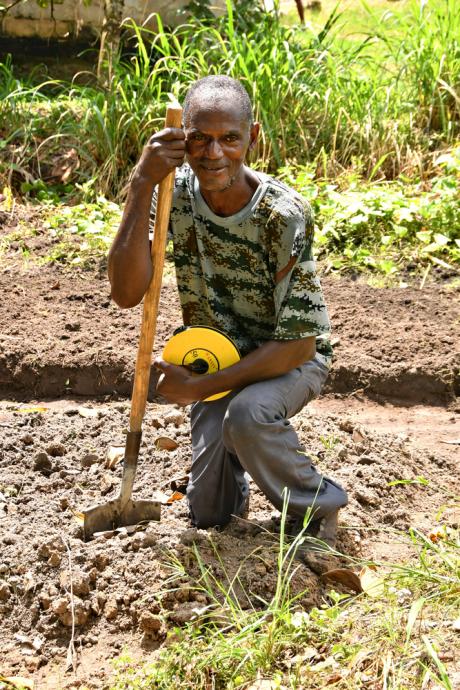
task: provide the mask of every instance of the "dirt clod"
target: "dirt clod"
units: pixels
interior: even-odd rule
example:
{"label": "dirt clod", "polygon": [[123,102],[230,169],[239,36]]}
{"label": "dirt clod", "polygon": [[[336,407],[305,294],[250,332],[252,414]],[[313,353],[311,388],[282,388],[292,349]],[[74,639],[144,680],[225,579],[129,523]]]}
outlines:
{"label": "dirt clod", "polygon": [[139,618],[139,625],[142,630],[147,633],[151,634],[155,634],[160,630],[162,626],[162,622],[160,618],[156,616],[149,611],[142,611],[142,612]]}
{"label": "dirt clod", "polygon": [[57,617],[62,624],[68,627],[72,626],[73,617],[75,621],[75,625],[82,626],[87,622],[89,616],[89,612],[84,603],[79,597],[67,595],[54,600],[51,606],[52,611]]}
{"label": "dirt clod", "polygon": [[0,582],[0,601],[4,602],[8,600],[11,594],[10,589],[7,583],[5,582]]}
{"label": "dirt clod", "polygon": [[83,468],[87,468],[98,463],[99,462],[99,458],[97,454],[93,453],[87,453],[82,457],[80,462],[82,467]]}
{"label": "dirt clod", "polygon": [[48,476],[52,473],[53,469],[53,464],[51,460],[46,452],[43,451],[38,453],[35,457],[33,466],[34,470],[46,476]]}
{"label": "dirt clod", "polygon": [[60,572],[60,586],[68,592],[72,589],[73,593],[81,597],[86,596],[90,591],[90,578],[88,574],[80,570],[73,570],[71,574],[67,569]]}
{"label": "dirt clod", "polygon": [[110,598],[104,605],[103,613],[106,619],[110,621],[116,618],[118,614],[118,607],[117,602],[115,598]]}

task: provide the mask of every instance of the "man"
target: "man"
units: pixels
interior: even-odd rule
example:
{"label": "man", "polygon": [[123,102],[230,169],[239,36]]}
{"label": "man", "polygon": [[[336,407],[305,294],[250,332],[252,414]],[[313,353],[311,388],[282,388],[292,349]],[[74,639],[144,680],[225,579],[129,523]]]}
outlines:
{"label": "man", "polygon": [[[155,212],[155,187],[168,173],[177,168],[171,223],[178,288],[185,325],[208,325],[225,332],[238,346],[243,357],[237,364],[210,375],[194,376],[185,368],[157,360],[155,364],[162,373],[156,389],[171,403],[191,406],[192,465],[187,494],[193,523],[200,528],[227,524],[232,515],[242,515],[248,503],[248,473],[276,508],[281,511],[286,488],[289,496],[288,513],[301,522],[311,507],[319,537],[332,545],[335,541],[338,510],[347,503],[346,493],[338,484],[320,475],[312,465],[288,420],[310,400],[318,395],[327,376],[330,362],[329,322],[312,256],[313,225],[309,205],[291,188],[245,165],[246,156],[256,145],[260,125],[254,122],[249,97],[239,82],[224,76],[210,76],[194,83],[185,98],[182,129],[165,129],[153,135],[144,149],[133,174],[123,218],[109,256],[109,272],[113,299],[123,308],[140,303],[152,276],[149,236],[150,214]],[[231,394],[214,402],[203,402],[208,396],[231,389]]]}

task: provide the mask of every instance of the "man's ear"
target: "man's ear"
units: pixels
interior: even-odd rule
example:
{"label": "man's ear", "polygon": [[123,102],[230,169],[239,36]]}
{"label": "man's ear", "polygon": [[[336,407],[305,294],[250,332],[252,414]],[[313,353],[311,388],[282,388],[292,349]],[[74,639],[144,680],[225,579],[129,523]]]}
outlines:
{"label": "man's ear", "polygon": [[252,124],[250,131],[250,141],[248,150],[253,151],[257,143],[260,131],[260,123],[256,122]]}

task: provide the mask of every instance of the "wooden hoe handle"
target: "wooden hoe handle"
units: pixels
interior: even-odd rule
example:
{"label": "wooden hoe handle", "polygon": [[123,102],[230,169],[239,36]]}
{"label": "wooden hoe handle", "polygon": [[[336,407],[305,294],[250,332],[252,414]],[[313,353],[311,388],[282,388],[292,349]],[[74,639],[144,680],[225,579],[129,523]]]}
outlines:
{"label": "wooden hoe handle", "polygon": [[[156,327],[163,271],[166,247],[167,234],[173,194],[175,171],[173,171],[159,183],[152,247],[153,276],[144,298],[140,337],[135,372],[130,415],[130,432],[140,432],[145,411],[149,384],[152,352]],[[167,107],[165,126],[180,128],[182,123],[182,108],[176,100]]]}

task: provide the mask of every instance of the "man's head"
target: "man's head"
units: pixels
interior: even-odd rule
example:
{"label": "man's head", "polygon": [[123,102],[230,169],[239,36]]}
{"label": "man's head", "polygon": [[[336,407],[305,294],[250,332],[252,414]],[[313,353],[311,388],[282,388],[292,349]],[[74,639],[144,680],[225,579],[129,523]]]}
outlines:
{"label": "man's head", "polygon": [[211,191],[223,191],[231,186],[242,172],[247,152],[255,146],[260,126],[253,122],[252,107],[246,91],[238,81],[225,76],[210,76],[195,82],[190,89],[185,99],[183,115],[187,146],[187,160],[195,173],[203,190]]}

